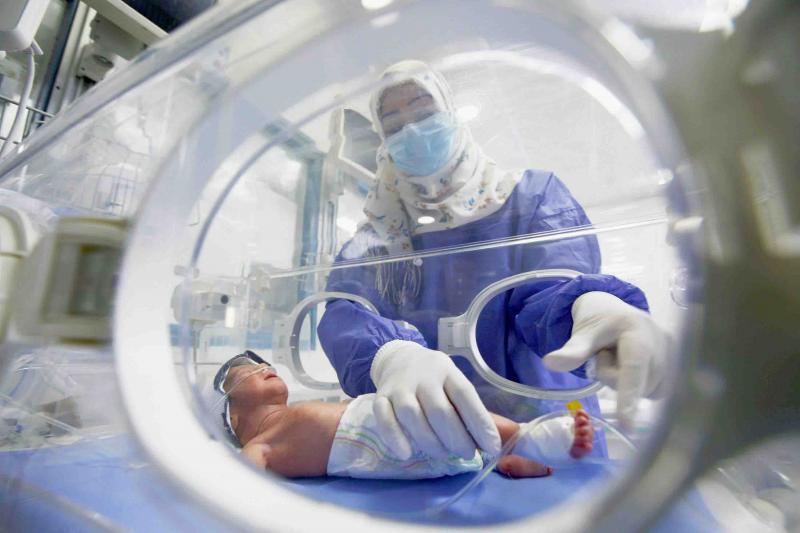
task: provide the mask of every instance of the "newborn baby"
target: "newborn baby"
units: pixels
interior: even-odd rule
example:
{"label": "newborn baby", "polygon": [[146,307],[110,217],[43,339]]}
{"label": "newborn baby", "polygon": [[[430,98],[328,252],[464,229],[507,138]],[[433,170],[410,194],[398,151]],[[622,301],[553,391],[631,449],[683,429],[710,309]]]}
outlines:
{"label": "newborn baby", "polygon": [[[438,458],[428,456],[416,450],[408,460],[400,459],[390,452],[377,428],[372,410],[375,394],[362,395],[348,403],[328,403],[314,400],[287,406],[288,388],[269,363],[258,364],[241,355],[230,363],[221,389],[229,393],[229,423],[247,458],[258,466],[289,477],[305,477],[329,475],[364,478],[405,479],[429,478],[480,470],[486,457],[477,451],[472,458],[464,458],[452,455]],[[499,471],[513,477],[537,477],[552,474],[551,465],[559,466],[579,459],[592,451],[593,429],[587,413],[581,410],[573,417],[559,417],[540,424],[518,442],[510,455],[503,457],[496,466]],[[518,431],[520,425],[504,417],[492,414],[503,444]]]}

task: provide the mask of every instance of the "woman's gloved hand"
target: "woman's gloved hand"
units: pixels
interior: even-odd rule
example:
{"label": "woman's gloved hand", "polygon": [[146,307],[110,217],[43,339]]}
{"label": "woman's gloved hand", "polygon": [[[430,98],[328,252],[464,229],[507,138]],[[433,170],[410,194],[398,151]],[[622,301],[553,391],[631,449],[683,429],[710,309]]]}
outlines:
{"label": "woman's gloved hand", "polygon": [[576,299],[572,306],[573,325],[571,337],[563,347],[543,356],[543,362],[548,369],[562,372],[574,370],[596,355],[596,379],[618,391],[617,410],[620,423],[626,429],[632,428],[639,398],[646,397],[655,398],[664,394],[666,363],[671,339],[654,321],[650,315],[628,304],[611,294],[597,291],[585,293]]}
{"label": "woman's gloved hand", "polygon": [[384,441],[401,460],[412,456],[411,438],[425,454],[435,458],[445,458],[450,453],[466,458],[473,458],[476,447],[495,455],[500,452],[501,442],[494,422],[479,397],[474,387],[445,353],[428,349],[412,341],[395,340],[387,343],[379,349],[371,365],[370,375],[377,389],[374,411],[378,426],[387,437]]}

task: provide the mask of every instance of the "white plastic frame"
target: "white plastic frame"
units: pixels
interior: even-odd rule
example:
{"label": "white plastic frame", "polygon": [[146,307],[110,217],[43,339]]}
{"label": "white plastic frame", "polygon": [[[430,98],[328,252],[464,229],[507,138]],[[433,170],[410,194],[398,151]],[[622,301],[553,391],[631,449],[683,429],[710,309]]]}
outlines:
{"label": "white plastic frame", "polygon": [[483,309],[492,299],[506,291],[534,280],[549,279],[573,279],[582,273],[567,269],[546,269],[525,272],[505,278],[486,287],[473,299],[465,313],[455,317],[443,317],[438,320],[438,349],[448,354],[465,356],[476,370],[485,380],[503,390],[518,395],[542,399],[567,401],[582,398],[596,393],[603,385],[596,381],[583,387],[570,389],[547,389],[526,385],[504,378],[491,369],[480,354],[476,336],[478,320]]}

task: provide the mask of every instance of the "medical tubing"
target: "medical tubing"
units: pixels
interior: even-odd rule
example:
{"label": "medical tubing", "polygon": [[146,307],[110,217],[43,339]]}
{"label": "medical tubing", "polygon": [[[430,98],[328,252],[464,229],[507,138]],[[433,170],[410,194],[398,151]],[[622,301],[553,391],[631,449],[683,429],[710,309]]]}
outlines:
{"label": "medical tubing", "polygon": [[[520,424],[520,429],[503,445],[499,454],[488,463],[475,475],[471,481],[446,501],[424,511],[425,516],[432,517],[443,512],[484,480],[495,468],[501,458],[510,454],[518,441],[533,429],[545,421],[564,416],[573,416],[568,411],[554,411],[538,418],[528,424]],[[606,421],[601,418],[591,417],[592,423],[599,423],[603,429],[609,431],[622,440],[631,450],[635,450],[635,446],[628,438]]]}
{"label": "medical tubing", "polygon": [[22,90],[14,119],[8,135],[0,151],[0,157],[4,156],[13,149],[14,144],[22,140],[22,136],[25,120],[27,116],[27,103],[31,95],[35,73],[35,66],[34,55],[42,52],[35,40],[26,51],[27,55],[27,64],[28,70],[26,79]]}
{"label": "medical tubing", "polygon": [[0,399],[26,412],[30,415],[46,422],[51,425],[59,428],[73,435],[83,436],[83,433],[78,428],[60,421],[44,414],[33,410],[27,406],[0,392]]}

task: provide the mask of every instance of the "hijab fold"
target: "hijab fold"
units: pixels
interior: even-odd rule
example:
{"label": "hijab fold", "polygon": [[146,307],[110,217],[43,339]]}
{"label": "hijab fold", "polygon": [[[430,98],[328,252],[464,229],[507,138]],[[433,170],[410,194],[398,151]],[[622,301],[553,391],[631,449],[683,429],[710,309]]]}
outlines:
{"label": "hijab fold", "polygon": [[[497,168],[495,162],[487,157],[473,139],[468,128],[458,121],[454,99],[450,88],[443,76],[420,61],[406,59],[385,70],[382,77],[387,83],[374,93],[370,105],[374,127],[383,141],[378,150],[376,182],[368,194],[364,209],[368,223],[381,243],[380,252],[393,255],[413,252],[412,237],[418,234],[455,228],[490,215],[501,208],[522,176],[522,172],[505,172]],[[414,176],[406,174],[394,165],[387,149],[386,137],[380,119],[382,98],[391,88],[410,83],[414,83],[431,96],[438,111],[448,114],[457,128],[452,156],[441,169],[429,176]],[[407,262],[382,264],[375,282],[384,297],[388,295],[395,304],[401,304],[417,294],[420,288],[418,267]]]}

